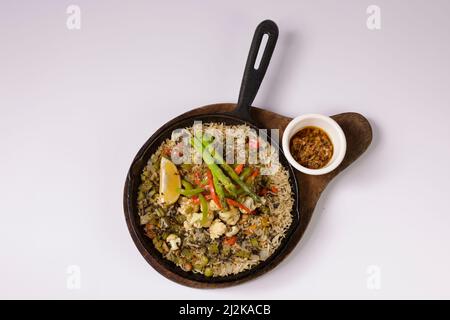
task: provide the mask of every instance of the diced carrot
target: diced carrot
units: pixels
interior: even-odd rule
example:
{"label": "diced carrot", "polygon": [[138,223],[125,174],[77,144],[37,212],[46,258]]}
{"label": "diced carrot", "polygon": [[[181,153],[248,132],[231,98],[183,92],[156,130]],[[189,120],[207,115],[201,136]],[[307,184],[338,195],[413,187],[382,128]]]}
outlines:
{"label": "diced carrot", "polygon": [[207,180],[209,188],[210,195],[212,200],[214,201],[218,208],[222,209],[222,206],[218,197],[215,191],[213,179],[213,177],[211,172],[208,168],[207,173]]}
{"label": "diced carrot", "polygon": [[278,191],[278,190],[274,185],[273,187],[272,185],[271,190],[273,193],[277,193]]}
{"label": "diced carrot", "polygon": [[245,211],[246,213],[250,214],[255,213],[243,204],[231,199],[227,198],[226,197],[226,202],[231,206],[237,207]]}
{"label": "diced carrot", "polygon": [[235,244],[237,240],[237,236],[231,236],[233,237],[226,238],[224,239],[224,243],[225,243],[230,246],[234,245]]}
{"label": "diced carrot", "polygon": [[244,167],[244,164],[238,164],[234,170],[238,175],[241,174],[242,171]]}
{"label": "diced carrot", "polygon": [[252,173],[250,177],[254,178],[258,176],[259,174],[259,170],[256,168]]}

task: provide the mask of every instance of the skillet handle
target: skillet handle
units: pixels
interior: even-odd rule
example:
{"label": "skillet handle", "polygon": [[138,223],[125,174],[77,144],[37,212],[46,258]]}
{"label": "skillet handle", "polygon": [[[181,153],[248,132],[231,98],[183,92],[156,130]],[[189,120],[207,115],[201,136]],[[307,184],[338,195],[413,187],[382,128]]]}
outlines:
{"label": "skillet handle", "polygon": [[[242,80],[237,107],[232,112],[232,114],[249,121],[253,121],[250,112],[250,107],[254,100],[265,75],[277,41],[278,35],[278,28],[274,21],[269,20],[265,20],[258,25],[255,31],[248,56]],[[259,64],[260,65],[255,67],[256,59],[261,46],[264,34],[268,36],[267,42]]]}

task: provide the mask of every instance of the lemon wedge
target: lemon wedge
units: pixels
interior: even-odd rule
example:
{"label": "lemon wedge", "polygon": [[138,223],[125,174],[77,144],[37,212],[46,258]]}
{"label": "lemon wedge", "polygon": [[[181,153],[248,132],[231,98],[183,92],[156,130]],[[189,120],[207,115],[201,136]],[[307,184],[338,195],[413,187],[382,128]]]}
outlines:
{"label": "lemon wedge", "polygon": [[162,202],[168,205],[175,203],[178,199],[180,195],[179,191],[181,187],[181,179],[177,168],[175,164],[171,161],[166,158],[162,157],[160,165],[160,195]]}

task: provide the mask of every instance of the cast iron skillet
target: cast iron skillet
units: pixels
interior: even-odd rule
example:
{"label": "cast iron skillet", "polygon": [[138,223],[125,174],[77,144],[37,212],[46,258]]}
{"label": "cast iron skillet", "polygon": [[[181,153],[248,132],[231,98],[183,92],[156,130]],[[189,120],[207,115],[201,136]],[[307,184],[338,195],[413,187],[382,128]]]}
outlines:
{"label": "cast iron skillet", "polygon": [[[160,273],[166,277],[181,284],[196,287],[223,287],[239,283],[256,277],[275,267],[286,255],[284,252],[293,232],[301,221],[298,210],[299,196],[296,179],[293,169],[286,159],[277,141],[271,141],[272,145],[279,150],[280,163],[289,171],[290,183],[294,196],[294,203],[292,213],[293,221],[278,249],[266,260],[248,270],[235,275],[231,275],[224,277],[206,277],[202,275],[184,271],[173,263],[165,258],[155,249],[151,240],[145,236],[143,228],[139,223],[137,204],[138,187],[141,182],[141,172],[151,156],[164,141],[171,136],[173,130],[192,126],[195,121],[223,123],[227,125],[238,125],[245,124],[257,130],[259,126],[250,114],[250,107],[256,95],[268,67],[278,36],[278,27],[273,21],[265,20],[258,25],[253,38],[244,72],[237,106],[234,111],[214,114],[206,114],[188,117],[180,120],[173,120],[169,122],[152,135],[139,151],[132,163],[126,180],[124,192],[124,208],[127,224],[131,235],[138,249],[147,261],[151,265]],[[258,69],[254,67],[258,52],[265,34],[269,36]]]}

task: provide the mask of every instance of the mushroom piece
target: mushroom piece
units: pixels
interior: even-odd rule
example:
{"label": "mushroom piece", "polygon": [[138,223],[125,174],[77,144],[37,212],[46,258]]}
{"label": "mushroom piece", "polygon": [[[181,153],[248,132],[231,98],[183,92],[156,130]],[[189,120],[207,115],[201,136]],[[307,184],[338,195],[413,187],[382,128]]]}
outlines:
{"label": "mushroom piece", "polygon": [[225,234],[227,237],[231,237],[237,234],[239,231],[240,230],[239,227],[235,226],[232,226],[230,230],[231,231],[229,231]]}
{"label": "mushroom piece", "polygon": [[171,234],[166,238],[166,242],[168,242],[170,246],[170,250],[173,251],[178,250],[181,243],[181,239],[175,234]]}

